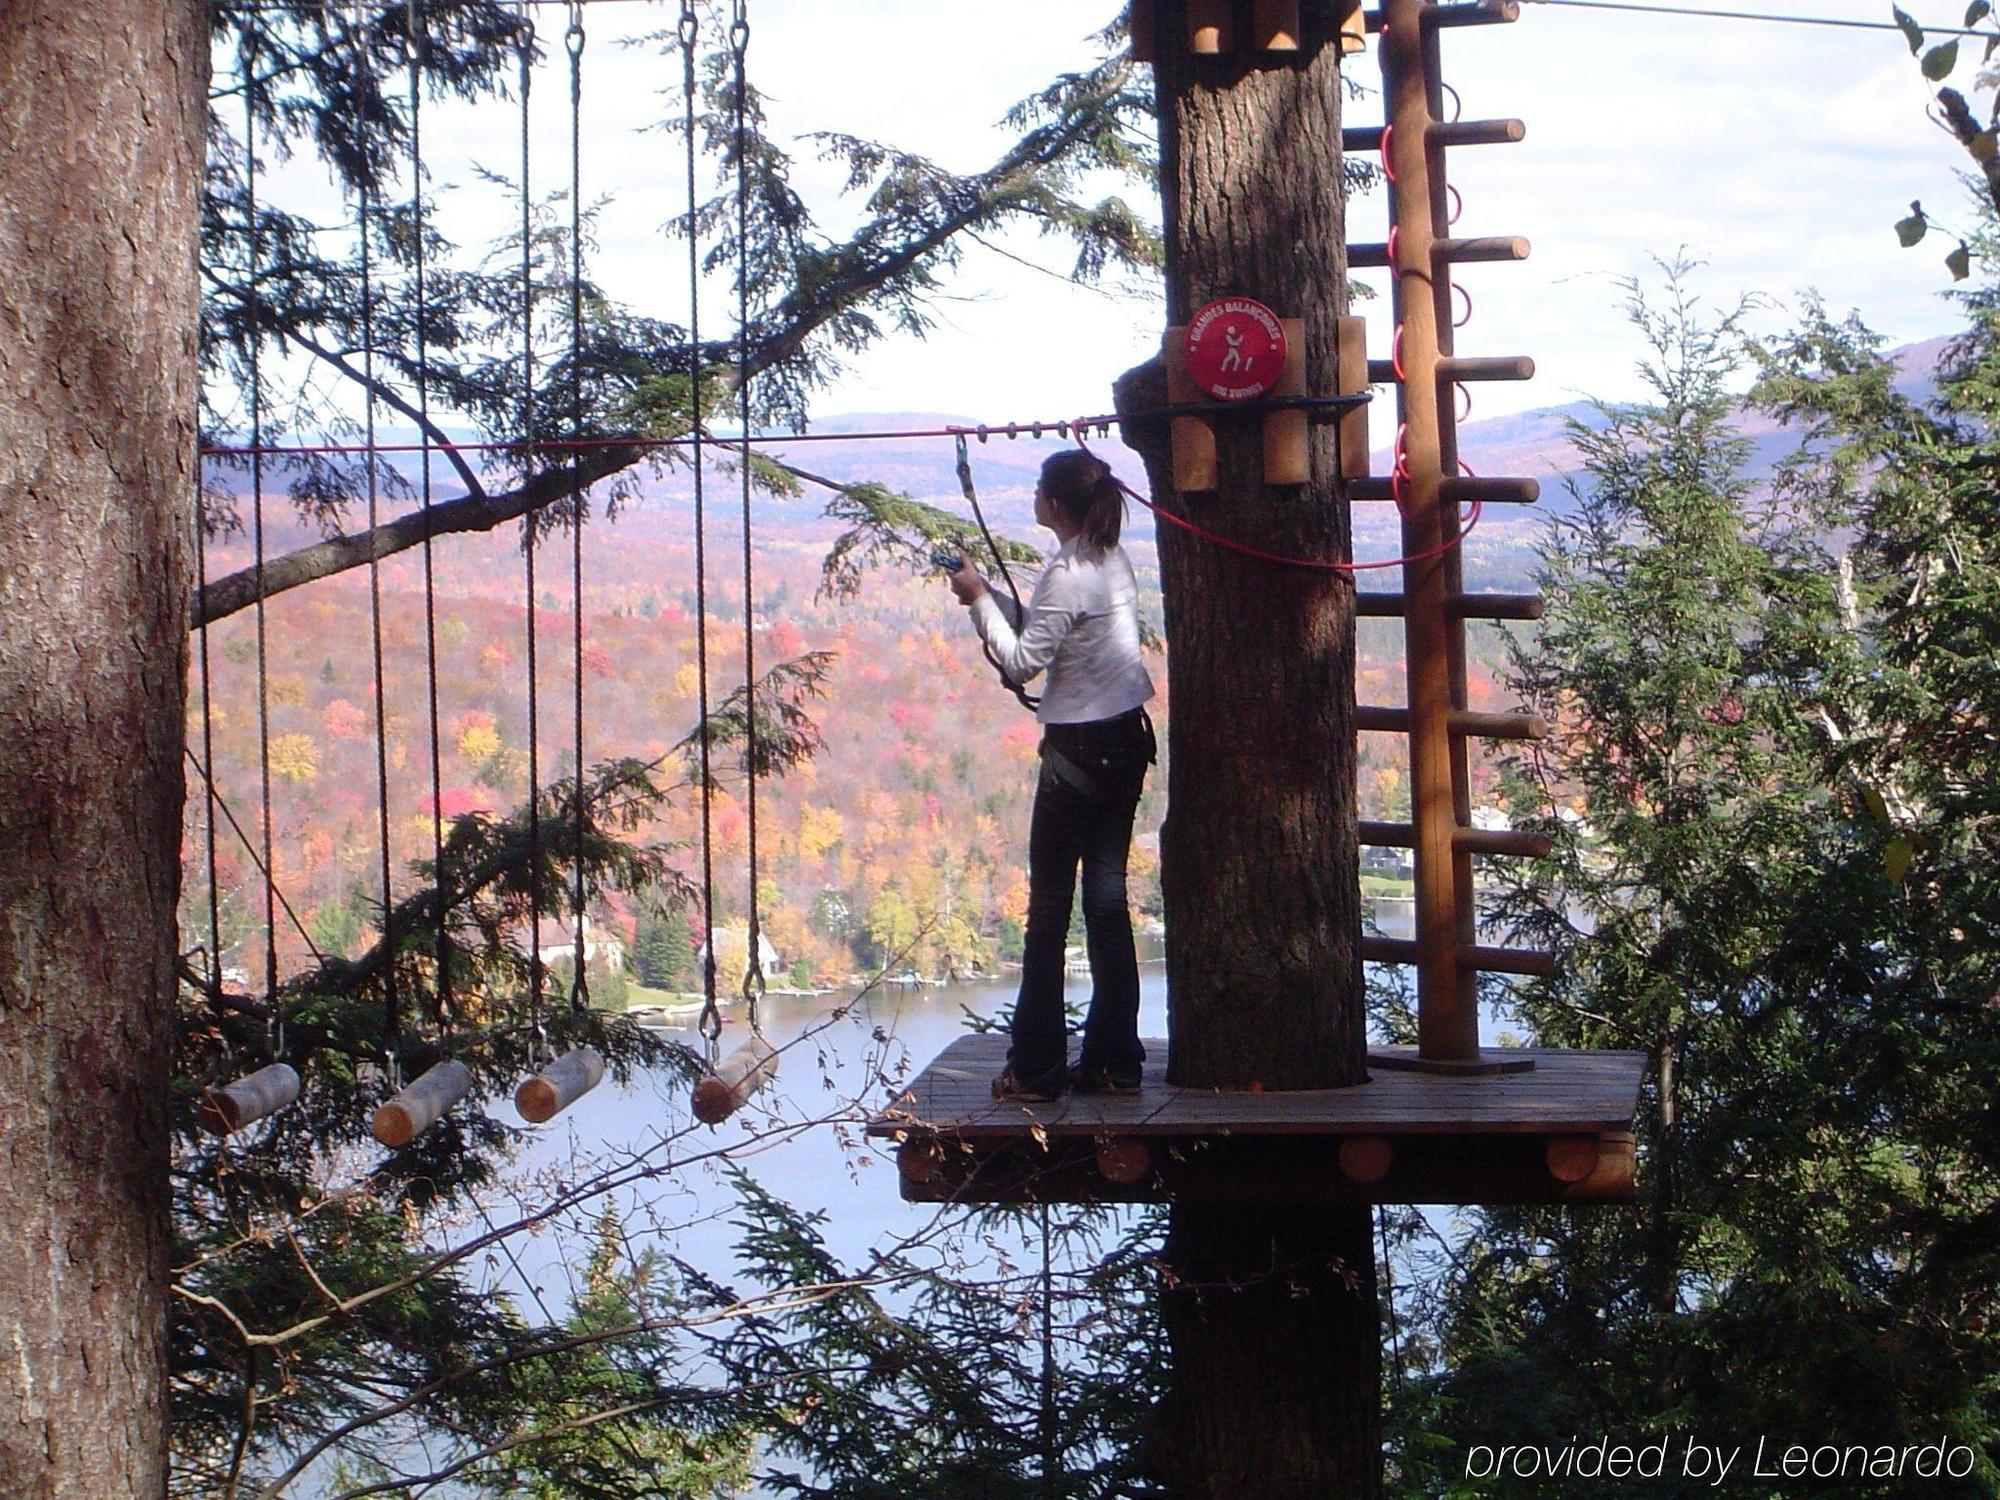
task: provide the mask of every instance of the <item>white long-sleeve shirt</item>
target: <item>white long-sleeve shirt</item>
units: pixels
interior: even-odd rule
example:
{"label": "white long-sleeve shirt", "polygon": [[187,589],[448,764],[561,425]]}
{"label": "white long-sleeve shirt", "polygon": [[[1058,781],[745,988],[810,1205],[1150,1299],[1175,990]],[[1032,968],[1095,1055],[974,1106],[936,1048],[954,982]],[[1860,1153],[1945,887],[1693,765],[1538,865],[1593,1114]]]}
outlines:
{"label": "white long-sleeve shirt", "polygon": [[975,627],[1012,681],[1023,685],[1047,668],[1048,676],[1037,717],[1042,724],[1078,723],[1114,717],[1146,703],[1156,691],[1141,659],[1135,574],[1121,546],[1100,552],[1080,546],[1080,538],[1073,537],[1062,545],[1039,578],[1026,607],[1025,625],[1011,597],[1004,600],[988,589],[970,608]]}

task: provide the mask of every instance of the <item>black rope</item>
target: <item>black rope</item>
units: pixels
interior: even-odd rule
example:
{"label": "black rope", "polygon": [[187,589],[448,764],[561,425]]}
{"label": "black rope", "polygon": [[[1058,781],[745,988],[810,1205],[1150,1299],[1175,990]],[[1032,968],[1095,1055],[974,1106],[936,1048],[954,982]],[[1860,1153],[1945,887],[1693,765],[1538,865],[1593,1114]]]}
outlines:
{"label": "black rope", "polygon": [[688,217],[687,224],[690,301],[689,320],[689,356],[697,598],[698,748],[701,777],[702,882],[704,938],[702,972],[704,1002],[697,1028],[712,1050],[720,1037],[722,1024],[716,996],[712,844],[712,800],[707,643],[707,622],[700,332],[699,313],[701,271],[698,237],[698,204],[696,120],[696,46],[700,21],[691,0],[683,0],[678,32],[684,63],[684,121]]}
{"label": "black rope", "polygon": [[[546,1052],[541,1010],[545,977],[540,949],[541,837],[538,727],[536,555],[535,516],[531,513],[522,521],[526,604],[530,945],[530,1014],[539,1047]],[[535,33],[532,15],[524,6],[519,44],[521,219],[522,437],[532,441],[535,425],[533,326],[533,250],[531,189],[530,94]]]}
{"label": "black rope", "polygon": [[1042,1485],[1045,1495],[1056,1498],[1061,1492],[1061,1453],[1059,1411],[1056,1389],[1058,1375],[1053,1333],[1053,1281],[1051,1263],[1049,1206],[1045,1203],[1040,1206],[1041,1274],[1041,1367],[1039,1421],[1042,1444]]}
{"label": "black rope", "polygon": [[[376,721],[375,752],[378,788],[384,995],[384,1049],[393,1081],[399,1071],[401,1016],[397,983],[387,751],[386,699],[379,560],[371,553],[368,566],[373,691]],[[361,303],[362,367],[366,396],[364,420],[368,450],[365,460],[368,522],[371,533],[379,526],[379,467],[376,453],[376,402],[374,368],[374,307],[370,219],[373,194],[371,175],[365,170],[359,176],[357,201]],[[365,93],[370,78],[365,24],[355,30],[357,83]]]}
{"label": "black rope", "polygon": [[270,873],[273,866],[273,838],[269,722],[264,515],[262,449],[261,330],[255,290],[261,253],[256,184],[257,169],[255,104],[248,80],[254,75],[255,31],[246,29],[239,63],[245,81],[245,193],[248,234],[245,302],[250,321],[248,362],[252,463],[254,564],[257,593],[255,609],[262,857],[265,897],[265,981],[270,1010],[269,1041],[274,1058],[282,1055],[285,1038],[277,1001],[276,894]]}
{"label": "black rope", "polygon": [[[427,275],[423,156],[421,128],[421,0],[407,0],[406,41],[409,72],[414,286],[415,376],[421,451],[421,492],[423,509],[429,511],[433,504],[428,374]],[[441,1026],[449,1026],[451,989],[448,902],[445,885],[435,573],[432,535],[427,527],[422,544],[423,563],[428,723],[430,741],[434,885],[437,893],[435,947],[436,976],[432,1006],[433,1020]]]}
{"label": "black rope", "polygon": [[[207,983],[211,1005],[220,1001],[222,978],[218,860],[215,823],[214,750],[209,624],[204,623],[198,634],[198,658],[201,688],[202,756],[199,766],[205,789],[205,827],[208,919],[210,928]],[[201,478],[196,474],[195,539],[198,585],[205,594],[207,582],[206,529]]]}
{"label": "black rope", "polygon": [[748,253],[749,183],[746,54],[750,32],[746,0],[736,0],[729,36],[733,58],[736,169],[739,350],[738,391],[742,443],[740,457],[742,531],[747,792],[747,849],[749,884],[747,962],[742,987],[751,1033],[760,1035],[759,1002],[767,985],[761,958],[757,792],[759,769],[758,707],[756,691],[752,503],[750,308]]}
{"label": "black rope", "polygon": [[1400,1333],[1395,1308],[1395,1296],[1393,1274],[1390,1258],[1390,1247],[1386,1205],[1379,1205],[1377,1210],[1382,1250],[1382,1264],[1390,1333],[1395,1384],[1399,1396],[1403,1393],[1404,1379],[1403,1362],[1400,1345]]}
{"label": "black rope", "polygon": [[216,807],[234,832],[259,875],[269,885],[277,907],[282,909],[298,934],[315,963],[324,966],[327,956],[318,949],[311,935],[275,880],[269,868],[260,859],[256,843],[237,818],[214,781],[209,768],[204,767],[192,749],[184,746],[186,756],[208,788]]}
{"label": "black rope", "polygon": [[[1026,611],[1013,581],[1004,556],[988,526],[978,499],[972,473],[967,435],[960,431],[954,434],[956,453],[956,469],[963,493],[972,509],[976,521],[999,570],[1003,582],[1015,604],[1017,621],[1024,627],[1026,623]],[[1031,712],[1038,711],[1040,698],[1028,693],[1023,685],[1015,681],[1002,665],[996,652],[982,637],[981,650],[1001,681],[1023,706]]]}
{"label": "black rope", "polygon": [[[580,448],[572,457],[571,474],[574,700],[574,866],[575,950],[570,998],[572,1007],[579,1012],[588,1010],[589,998],[586,971],[584,746],[583,491]],[[572,437],[581,440],[583,424],[582,364],[581,156],[582,54],[585,40],[581,3],[571,3],[565,43],[569,58],[571,174],[570,189],[570,410]]]}

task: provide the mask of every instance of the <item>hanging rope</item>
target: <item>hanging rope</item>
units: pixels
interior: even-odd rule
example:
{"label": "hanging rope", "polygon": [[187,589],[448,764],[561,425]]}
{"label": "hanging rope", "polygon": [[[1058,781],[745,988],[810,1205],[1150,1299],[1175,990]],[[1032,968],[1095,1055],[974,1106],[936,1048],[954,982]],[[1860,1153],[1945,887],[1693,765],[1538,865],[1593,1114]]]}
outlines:
{"label": "hanging rope", "polygon": [[702,417],[702,370],[699,319],[701,269],[698,238],[698,148],[696,138],[696,48],[700,21],[691,0],[683,0],[678,30],[683,56],[685,161],[688,209],[689,357],[697,599],[698,747],[701,786],[701,829],[703,922],[702,977],[704,1003],[697,1026],[714,1062],[722,1027],[716,992],[712,839],[712,787],[710,741]]}
{"label": "hanging rope", "polygon": [[247,231],[245,299],[250,324],[248,362],[252,466],[254,567],[258,595],[255,610],[261,822],[261,865],[264,875],[265,936],[265,986],[269,1008],[268,1041],[273,1058],[282,1057],[285,1039],[279,1002],[276,941],[276,893],[270,875],[273,865],[273,825],[270,759],[267,620],[264,600],[266,556],[264,527],[262,446],[261,323],[255,290],[261,256],[257,195],[256,119],[252,86],[256,41],[255,29],[246,29],[240,59],[245,101],[245,192]]}
{"label": "hanging rope", "polygon": [[[527,674],[530,955],[530,1013],[539,1061],[547,1061],[548,1045],[542,1014],[544,971],[540,941],[542,854],[539,764],[538,659],[535,518],[532,513],[523,520]],[[535,35],[532,12],[523,4],[519,40],[521,264],[522,407],[520,425],[522,436],[532,439],[535,429],[532,200],[531,189],[530,96]]]}
{"label": "hanging rope", "polygon": [[[1017,620],[1025,627],[1025,609],[1003,554],[988,526],[977,494],[971,467],[967,435],[962,431],[955,434],[956,469],[962,492],[968,503],[1015,607]],[[981,650],[1001,681],[1023,706],[1031,712],[1038,710],[1041,701],[1007,673],[996,652],[981,638]]]}
{"label": "hanging rope", "polygon": [[741,989],[752,1034],[761,1035],[759,1004],[767,985],[762,963],[758,826],[759,731],[756,687],[752,501],[750,322],[748,247],[749,183],[746,56],[750,32],[746,0],[735,0],[729,38],[733,59],[734,131],[736,166],[739,420],[742,436],[739,464],[741,492],[746,730],[747,851],[749,884],[747,958]]}
{"label": "hanging rope", "polygon": [[[401,1020],[396,961],[387,752],[386,697],[379,561],[371,551],[368,564],[370,630],[375,716],[375,755],[378,789],[379,870],[381,887],[384,1000],[384,1058],[393,1084],[399,1070]],[[369,451],[365,460],[368,524],[372,532],[379,524],[379,467],[374,448],[376,436],[374,309],[371,232],[372,180],[365,162],[361,169],[357,195],[363,382],[366,393],[364,422]],[[365,98],[373,85],[368,53],[367,12],[359,12],[353,35],[357,90]]]}
{"label": "hanging rope", "polygon": [[[410,112],[413,246],[413,323],[416,354],[415,380],[421,459],[421,504],[426,512],[433,507],[432,435],[429,409],[426,234],[422,134],[421,39],[425,33],[420,0],[407,0],[405,40]],[[430,773],[433,844],[433,882],[436,893],[435,976],[431,1018],[443,1028],[451,1023],[451,973],[448,913],[450,902],[445,878],[435,574],[433,539],[427,528],[422,545],[428,723],[431,759]]]}
{"label": "hanging rope", "polygon": [[[574,883],[575,947],[570,1002],[576,1012],[588,1011],[589,1001],[586,967],[586,936],[584,756],[583,491],[580,456],[572,459],[570,488],[572,544],[574,706]],[[571,174],[570,183],[570,419],[573,439],[581,439],[583,419],[582,367],[581,148],[582,60],[585,39],[581,4],[572,0],[564,43],[569,57]]]}

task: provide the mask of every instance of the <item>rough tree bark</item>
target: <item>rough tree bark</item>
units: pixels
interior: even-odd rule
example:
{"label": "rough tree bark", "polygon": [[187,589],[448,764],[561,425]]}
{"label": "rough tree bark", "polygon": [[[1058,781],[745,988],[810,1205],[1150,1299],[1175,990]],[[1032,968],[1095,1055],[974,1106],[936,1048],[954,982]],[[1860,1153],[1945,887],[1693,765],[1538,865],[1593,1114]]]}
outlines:
{"label": "rough tree bark", "polygon": [[166,1486],[167,1101],[173,1015],[196,398],[196,218],[208,80],[206,8],[189,0],[21,0],[0,25],[0,255],[9,280],[0,310],[0,910],[0,1370],[0,1492],[10,1497],[159,1496]]}
{"label": "rough tree bark", "polygon": [[[1173,1081],[1186,1085],[1277,1090],[1355,1085],[1366,1081],[1355,842],[1352,579],[1281,567],[1228,552],[1162,522],[1158,527],[1170,676],[1169,810],[1161,840]],[[1217,1210],[1175,1207],[1169,1236],[1164,1310],[1176,1367],[1153,1447],[1160,1473],[1176,1496],[1309,1500],[1380,1494],[1379,1350],[1369,1211],[1363,1209]],[[1331,6],[1306,5],[1304,47],[1294,58],[1190,55],[1183,0],[1161,0],[1157,72],[1170,324],[1181,325],[1210,298],[1244,293],[1305,322],[1309,390],[1332,392],[1345,283],[1338,57]],[[1311,484],[1268,488],[1262,481],[1258,419],[1217,420],[1220,485],[1212,494],[1175,494],[1163,423],[1136,436],[1155,496],[1212,530],[1271,552],[1321,560],[1347,557],[1350,539],[1329,427],[1314,428]],[[1120,409],[1137,412],[1165,400],[1165,379],[1157,362],[1119,382]]]}

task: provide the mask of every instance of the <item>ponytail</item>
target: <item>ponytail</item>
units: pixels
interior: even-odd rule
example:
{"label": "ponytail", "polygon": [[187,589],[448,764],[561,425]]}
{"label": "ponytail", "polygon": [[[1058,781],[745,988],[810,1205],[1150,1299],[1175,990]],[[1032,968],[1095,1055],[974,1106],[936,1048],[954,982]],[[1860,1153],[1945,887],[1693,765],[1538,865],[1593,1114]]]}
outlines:
{"label": "ponytail", "polygon": [[1074,448],[1049,457],[1041,469],[1042,492],[1070,524],[1077,528],[1083,545],[1100,553],[1117,546],[1126,507],[1124,492],[1107,463],[1086,451]]}

